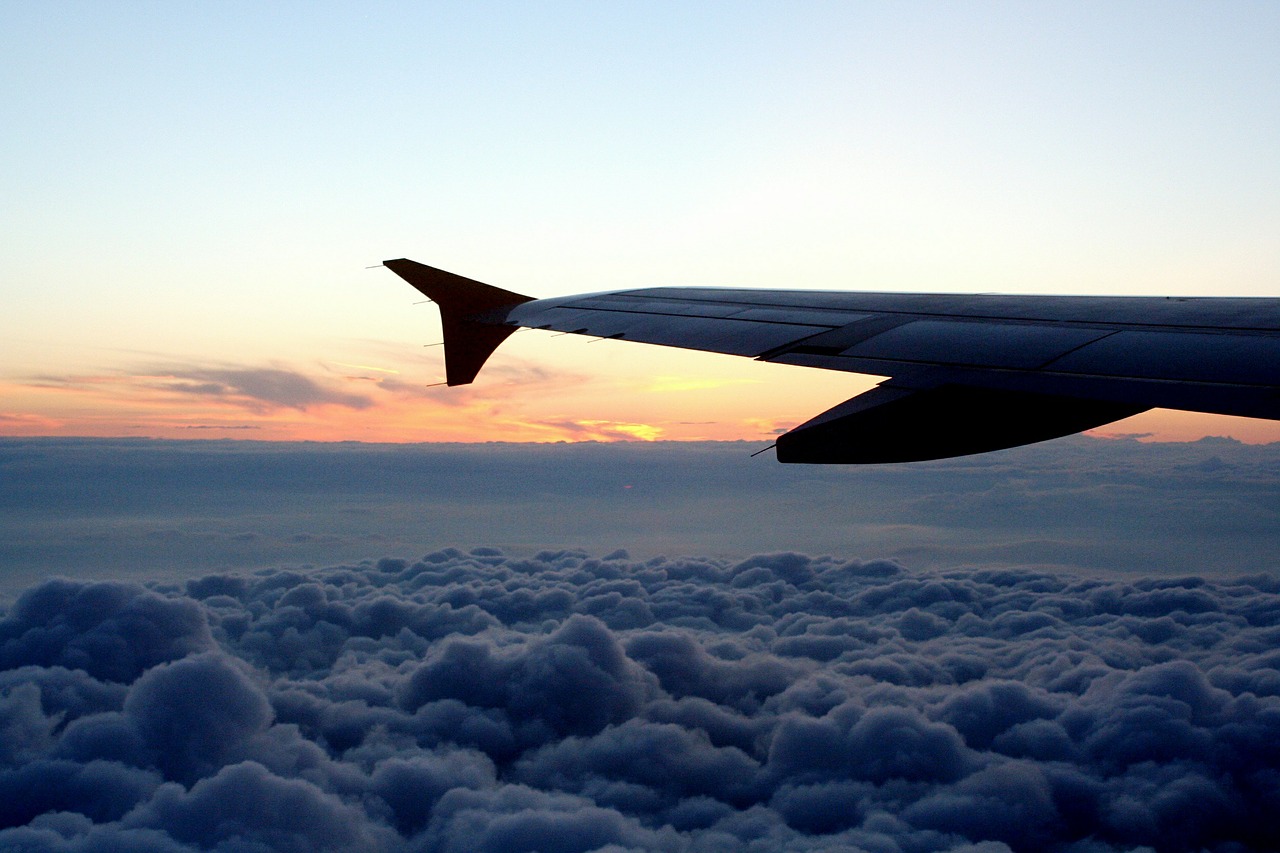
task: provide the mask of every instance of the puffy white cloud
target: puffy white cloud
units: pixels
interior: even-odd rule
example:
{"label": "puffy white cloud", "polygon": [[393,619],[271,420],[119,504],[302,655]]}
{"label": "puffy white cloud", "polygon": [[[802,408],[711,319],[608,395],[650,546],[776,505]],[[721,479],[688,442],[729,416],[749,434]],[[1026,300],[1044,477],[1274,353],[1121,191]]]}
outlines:
{"label": "puffy white cloud", "polygon": [[973,851],[1266,850],[1280,845],[1273,815],[1280,806],[1280,586],[1271,578],[1103,578],[1010,569],[914,573],[888,561],[849,561],[785,552],[743,559],[595,557],[561,549],[521,557],[482,547],[316,570],[204,576],[174,587],[50,580],[26,591],[0,620],[0,846],[47,851],[266,849],[672,851],[768,850]]}

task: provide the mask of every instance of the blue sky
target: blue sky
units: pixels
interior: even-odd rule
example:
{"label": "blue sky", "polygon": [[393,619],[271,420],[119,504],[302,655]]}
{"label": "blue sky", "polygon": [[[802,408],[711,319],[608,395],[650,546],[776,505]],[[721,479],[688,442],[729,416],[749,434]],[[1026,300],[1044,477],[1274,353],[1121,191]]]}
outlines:
{"label": "blue sky", "polygon": [[[0,181],[0,273],[7,309],[0,321],[6,432],[66,434],[172,434],[175,420],[222,428],[262,426],[274,437],[365,437],[345,411],[317,406],[271,419],[272,401],[158,397],[144,379],[219,369],[288,371],[331,389],[381,377],[333,363],[391,370],[422,384],[438,379],[435,315],[391,275],[363,267],[403,255],[537,296],[655,284],[909,290],[1280,295],[1280,9],[1269,3],[926,3],[542,4],[9,4],[0,7]],[[532,335],[515,338],[499,355],[514,372],[534,363],[593,392],[549,410],[491,386],[482,415],[508,410],[515,438],[567,421],[636,422],[628,397],[647,376],[714,377],[742,390],[705,437],[753,437],[747,418],[789,424],[866,386],[837,375],[793,380],[784,396],[749,363],[621,346],[594,347]],[[446,404],[434,397],[398,407],[376,395],[369,406],[400,427],[372,438],[458,437]],[[649,427],[676,438],[691,406],[659,394],[645,401]],[[1213,418],[1207,431],[1230,431],[1233,422]]]}

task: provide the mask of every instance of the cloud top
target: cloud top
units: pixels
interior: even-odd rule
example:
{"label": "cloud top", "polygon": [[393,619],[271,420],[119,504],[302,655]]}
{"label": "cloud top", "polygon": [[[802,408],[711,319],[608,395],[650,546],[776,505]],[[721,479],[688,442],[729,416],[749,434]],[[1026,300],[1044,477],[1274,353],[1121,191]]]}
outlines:
{"label": "cloud top", "polygon": [[1280,584],[1268,577],[1105,580],[1022,570],[913,573],[890,561],[850,561],[785,552],[734,561],[545,551],[528,558],[480,547],[313,571],[204,576],[174,587],[50,580],[27,591],[0,621],[0,845],[31,850],[725,850],[1068,851],[1272,849],[1280,843],[1273,819],[1280,754]]}

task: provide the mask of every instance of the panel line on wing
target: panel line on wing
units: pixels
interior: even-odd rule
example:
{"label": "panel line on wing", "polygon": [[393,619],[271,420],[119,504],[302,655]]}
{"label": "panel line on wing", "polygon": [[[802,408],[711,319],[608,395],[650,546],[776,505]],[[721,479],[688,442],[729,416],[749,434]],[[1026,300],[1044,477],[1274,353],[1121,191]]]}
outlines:
{"label": "panel line on wing", "polygon": [[548,310],[573,310],[606,312],[617,314],[637,314],[678,318],[685,317],[700,317],[748,322],[777,323],[791,325],[810,325],[815,327],[836,328],[860,316],[867,316],[867,312],[837,311],[826,311],[811,309],[792,309],[733,304],[729,305],[714,303],[681,303],[682,310],[659,310],[667,306],[658,306],[648,301],[621,305],[611,301],[584,300],[577,302],[569,302]]}
{"label": "panel line on wing", "polygon": [[1274,333],[1280,325],[1280,300],[1258,297],[1217,297],[1164,299],[1145,297],[1022,296],[1003,294],[936,294],[815,291],[756,291],[736,289],[689,288],[652,288],[599,294],[624,303],[617,307],[625,311],[631,300],[701,306],[724,305],[841,312],[914,315],[921,318],[968,319],[983,321],[1022,321],[1072,325],[1161,329]]}

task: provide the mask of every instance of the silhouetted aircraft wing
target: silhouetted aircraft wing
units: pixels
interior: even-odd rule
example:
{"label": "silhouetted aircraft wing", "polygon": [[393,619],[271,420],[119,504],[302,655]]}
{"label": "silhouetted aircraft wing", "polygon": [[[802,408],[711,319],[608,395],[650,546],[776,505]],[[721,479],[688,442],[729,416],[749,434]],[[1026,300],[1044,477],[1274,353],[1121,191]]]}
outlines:
{"label": "silhouetted aircraft wing", "polygon": [[1075,433],[1157,407],[1280,420],[1280,299],[972,295],[664,287],[537,299],[496,288],[401,258],[384,264],[440,305],[444,328],[447,384],[469,384],[493,350],[517,328],[525,327],[752,357],[759,360],[890,377],[880,384],[791,430],[777,439],[777,457],[782,462],[849,463],[919,461],[1002,449]]}

